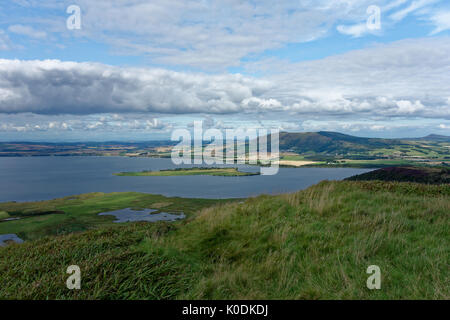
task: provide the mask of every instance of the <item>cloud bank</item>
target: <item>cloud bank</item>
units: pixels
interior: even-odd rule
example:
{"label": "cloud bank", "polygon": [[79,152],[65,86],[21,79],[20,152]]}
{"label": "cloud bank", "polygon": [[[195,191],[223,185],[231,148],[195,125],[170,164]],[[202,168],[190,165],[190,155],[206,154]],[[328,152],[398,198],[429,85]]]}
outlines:
{"label": "cloud bank", "polygon": [[315,116],[340,117],[387,118],[397,117],[450,119],[450,47],[450,38],[440,38],[406,40],[387,45],[381,45],[323,59],[293,64],[284,64],[280,61],[272,63],[274,70],[264,77],[257,78],[236,74],[223,74],[217,75],[172,71],[160,69],[115,67],[96,63],[63,62],[56,60],[32,61],[10,60],[0,59],[0,113],[13,114],[29,112],[34,114],[53,115],[67,114],[80,115],[115,113],[120,114],[132,113],[155,114],[239,114],[246,115],[256,114],[260,117],[271,117],[273,113],[281,113],[290,117]]}
{"label": "cloud bank", "polygon": [[[29,13],[24,16],[16,16],[13,20],[8,16],[3,16],[4,20],[15,21],[8,26],[10,32],[36,39],[43,39],[60,44],[69,39],[81,39],[106,44],[117,54],[144,56],[154,64],[174,66],[187,66],[200,70],[226,70],[226,68],[240,66],[244,58],[262,54],[268,50],[276,50],[293,43],[305,43],[328,36],[336,31],[354,37],[375,33],[367,29],[366,22],[370,15],[367,11],[369,6],[378,6],[381,10],[382,32],[386,32],[406,17],[414,15],[428,24],[435,27],[433,33],[436,34],[448,29],[448,8],[443,0],[317,0],[313,1],[271,0],[246,1],[234,0],[187,0],[182,1],[170,0],[119,0],[115,1],[105,0],[45,0],[18,0],[0,4],[0,18],[2,12],[13,12],[19,9]],[[66,8],[72,4],[80,5],[82,18],[81,29],[70,33],[66,27]],[[41,14],[37,17],[28,17],[37,10]]]}

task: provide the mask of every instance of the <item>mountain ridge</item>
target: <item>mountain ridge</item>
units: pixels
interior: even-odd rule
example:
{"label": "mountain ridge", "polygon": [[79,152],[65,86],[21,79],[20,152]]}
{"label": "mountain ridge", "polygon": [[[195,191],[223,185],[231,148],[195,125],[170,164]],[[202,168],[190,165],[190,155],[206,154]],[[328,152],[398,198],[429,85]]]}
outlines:
{"label": "mountain ridge", "polygon": [[450,142],[450,137],[431,134],[426,137],[420,138],[403,139],[373,138],[354,136],[337,132],[327,131],[321,131],[317,132],[305,132],[301,133],[287,132],[280,132],[279,137],[279,147],[282,152],[291,152],[299,154],[309,154],[333,156],[339,155],[343,156],[350,155],[357,155],[367,157],[375,156],[380,157],[399,156],[424,157],[441,155],[444,156],[450,156],[450,150],[442,143]]}

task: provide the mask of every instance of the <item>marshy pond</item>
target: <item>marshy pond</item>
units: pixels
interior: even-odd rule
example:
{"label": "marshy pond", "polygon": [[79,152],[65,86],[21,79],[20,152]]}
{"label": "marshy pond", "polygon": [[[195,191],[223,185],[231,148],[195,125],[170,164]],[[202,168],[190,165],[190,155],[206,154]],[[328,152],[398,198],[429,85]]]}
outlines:
{"label": "marshy pond", "polygon": [[115,223],[135,222],[142,221],[150,222],[165,221],[173,221],[183,219],[186,217],[183,213],[179,214],[172,214],[163,212],[157,213],[152,213],[158,211],[154,209],[146,209],[138,211],[130,208],[123,209],[114,211],[104,212],[98,215],[103,216],[111,215],[116,217]]}
{"label": "marshy pond", "polygon": [[9,241],[17,243],[21,243],[25,242],[16,235],[17,234],[2,234],[4,235],[0,235],[0,246],[5,246],[7,245]]}

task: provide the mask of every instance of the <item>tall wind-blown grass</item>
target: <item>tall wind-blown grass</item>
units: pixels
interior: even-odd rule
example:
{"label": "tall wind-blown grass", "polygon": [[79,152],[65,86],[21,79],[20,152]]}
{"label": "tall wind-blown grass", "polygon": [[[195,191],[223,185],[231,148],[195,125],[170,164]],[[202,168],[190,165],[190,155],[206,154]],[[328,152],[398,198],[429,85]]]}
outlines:
{"label": "tall wind-blown grass", "polygon": [[[189,222],[182,224],[132,224],[71,235],[44,239],[0,249],[0,298],[55,298],[186,299],[449,299],[450,197],[450,185],[433,186],[407,183],[326,181],[299,192],[277,196],[261,196],[247,199],[244,203],[221,204],[202,210]],[[82,270],[82,289],[77,291],[65,289],[65,268],[71,264],[79,264]],[[381,290],[369,290],[366,286],[368,265],[378,265],[381,270]]]}

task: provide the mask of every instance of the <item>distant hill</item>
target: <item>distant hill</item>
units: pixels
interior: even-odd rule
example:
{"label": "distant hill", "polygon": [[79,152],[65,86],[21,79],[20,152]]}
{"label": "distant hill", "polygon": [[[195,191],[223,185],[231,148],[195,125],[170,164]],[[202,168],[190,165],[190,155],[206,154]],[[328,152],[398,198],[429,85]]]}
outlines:
{"label": "distant hill", "polygon": [[[336,159],[366,160],[383,159],[412,159],[416,160],[440,162],[450,160],[450,137],[435,135],[433,134],[423,138],[409,139],[390,139],[359,137],[335,132],[322,131],[318,132],[306,132],[300,133],[280,132],[280,151],[300,154],[309,160],[320,161],[332,161]],[[171,147],[177,144],[177,141],[146,141],[141,142],[88,142],[58,143],[32,142],[0,142],[0,156],[45,156],[52,155],[61,156],[88,155],[103,156],[139,156],[170,157]],[[211,141],[204,141],[205,146]]]}
{"label": "distant hill", "polygon": [[403,138],[400,140],[411,141],[423,141],[442,142],[450,142],[450,136],[440,135],[434,134],[430,134],[428,135],[423,137],[413,138]]}
{"label": "distant hill", "polygon": [[445,145],[450,137],[434,135],[430,135],[424,138],[410,139],[390,139],[359,137],[335,132],[322,131],[318,132],[293,133],[283,132],[280,133],[280,151],[302,154],[308,159],[322,161],[328,161],[337,156],[358,160],[367,160],[393,158],[403,158],[408,157],[418,159],[435,159],[435,161],[441,161],[450,158],[449,148]]}
{"label": "distant hill", "polygon": [[320,131],[320,132],[294,133],[280,132],[280,149],[284,151],[289,150],[300,153],[304,153],[311,152],[325,154],[332,154],[363,153],[372,150],[382,148],[389,148],[395,145],[404,145],[400,140],[392,139],[369,138],[359,137],[344,134],[335,132]]}
{"label": "distant hill", "polygon": [[379,180],[384,181],[411,182],[433,184],[450,184],[450,168],[439,168],[417,167],[389,167],[376,170],[348,178],[345,180],[358,181]]}
{"label": "distant hill", "polygon": [[435,141],[444,142],[450,142],[450,136],[439,135],[433,134],[431,134],[427,136],[420,139],[423,140]]}

